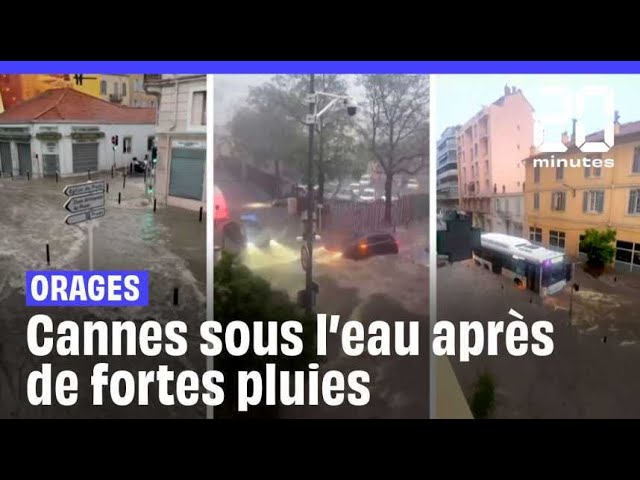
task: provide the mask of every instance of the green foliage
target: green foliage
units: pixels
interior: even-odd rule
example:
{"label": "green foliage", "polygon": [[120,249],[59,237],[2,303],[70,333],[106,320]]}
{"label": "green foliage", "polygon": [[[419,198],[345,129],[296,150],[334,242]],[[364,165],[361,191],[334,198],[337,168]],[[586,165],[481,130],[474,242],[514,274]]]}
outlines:
{"label": "green foliage", "polygon": [[490,374],[485,372],[479,376],[475,384],[470,404],[470,408],[474,418],[477,419],[486,419],[492,414],[495,408],[495,383],[493,378]]}
{"label": "green foliage", "polygon": [[275,322],[280,326],[284,321],[297,320],[302,323],[304,329],[301,335],[304,346],[303,354],[296,357],[289,357],[282,355],[260,357],[251,353],[241,357],[233,357],[224,352],[215,358],[215,369],[223,372],[225,377],[226,406],[233,406],[236,402],[237,385],[235,381],[239,370],[251,370],[264,371],[265,363],[275,363],[278,370],[306,370],[308,363],[316,361],[315,352],[315,318],[306,318],[304,313],[295,303],[290,300],[286,292],[273,290],[267,281],[252,273],[248,268],[237,261],[236,257],[224,251],[214,270],[214,319],[222,324],[223,329],[232,321],[239,320],[251,324],[257,321],[265,322],[263,345],[267,343],[267,322]]}
{"label": "green foliage", "polygon": [[612,263],[615,255],[615,249],[616,231],[611,229],[605,231],[601,231],[596,229],[587,229],[584,237],[580,244],[581,251],[585,252],[587,256],[587,264],[592,267],[596,267],[600,268]]}

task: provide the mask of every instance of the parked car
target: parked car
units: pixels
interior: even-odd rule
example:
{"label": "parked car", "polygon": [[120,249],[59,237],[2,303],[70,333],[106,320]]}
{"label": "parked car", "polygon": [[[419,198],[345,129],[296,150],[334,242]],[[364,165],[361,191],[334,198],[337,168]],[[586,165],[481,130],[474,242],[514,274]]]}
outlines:
{"label": "parked car", "polygon": [[356,182],[354,182],[349,185],[349,189],[351,190],[354,195],[358,196],[360,193],[360,183]]}
{"label": "parked car", "polygon": [[132,161],[133,169],[135,173],[144,173],[147,171],[148,167],[148,160],[145,155],[145,159],[141,160],[136,157],[133,157]]}
{"label": "parked car", "polygon": [[371,175],[367,174],[363,174],[360,179],[359,184],[364,186],[366,185],[370,185],[371,181]]}
{"label": "parked car", "polygon": [[345,201],[349,201],[353,200],[353,194],[351,190],[347,190],[343,189],[336,194],[334,198],[338,200]]}
{"label": "parked car", "polygon": [[408,190],[416,190],[419,188],[419,184],[418,180],[414,178],[410,178],[407,182],[406,187]]}
{"label": "parked car", "polygon": [[[391,199],[392,202],[394,202],[398,201],[399,198],[398,195],[394,194],[392,194]],[[386,195],[382,194],[380,198],[383,202],[386,201]]]}
{"label": "parked car", "polygon": [[393,254],[397,254],[399,250],[397,242],[392,234],[384,232],[376,232],[363,235],[356,234],[353,238],[346,242],[343,248],[343,257],[356,260],[366,258],[377,255]]}
{"label": "parked car", "polygon": [[375,201],[375,189],[371,188],[364,188],[361,193],[359,197],[359,201],[361,202],[370,203]]}

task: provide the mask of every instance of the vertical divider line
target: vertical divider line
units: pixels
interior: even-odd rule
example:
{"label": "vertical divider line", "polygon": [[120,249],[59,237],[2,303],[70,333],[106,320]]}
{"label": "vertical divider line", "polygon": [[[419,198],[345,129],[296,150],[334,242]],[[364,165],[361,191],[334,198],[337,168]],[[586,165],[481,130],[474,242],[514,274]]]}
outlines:
{"label": "vertical divider line", "polygon": [[430,93],[429,98],[429,125],[430,129],[429,138],[429,332],[428,336],[429,344],[429,419],[437,419],[437,397],[436,358],[433,352],[432,335],[437,316],[437,177],[437,138],[434,123],[437,113],[437,75],[430,75],[429,82]]}
{"label": "vertical divider line", "polygon": [[[206,179],[205,183],[206,207],[206,286],[206,320],[213,320],[213,299],[214,277],[214,208],[214,99],[214,77],[211,73],[206,75],[206,90],[207,94],[206,111],[206,122],[207,126],[206,143]],[[214,357],[208,356],[206,360],[206,367],[208,371],[214,370]],[[206,419],[214,419],[214,406],[206,406]]]}

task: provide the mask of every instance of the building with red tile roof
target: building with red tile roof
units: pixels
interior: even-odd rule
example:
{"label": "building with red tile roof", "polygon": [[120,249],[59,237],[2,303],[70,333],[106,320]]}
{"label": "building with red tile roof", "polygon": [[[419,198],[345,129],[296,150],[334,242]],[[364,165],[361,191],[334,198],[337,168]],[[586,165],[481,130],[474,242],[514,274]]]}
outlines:
{"label": "building with red tile roof", "polygon": [[14,106],[0,114],[0,171],[4,174],[39,176],[85,174],[89,171],[109,170],[113,165],[117,168],[128,167],[136,156],[141,159],[150,155],[153,146],[156,127],[156,110],[148,108],[133,108],[111,103],[71,88],[59,88],[48,90],[33,98]]}

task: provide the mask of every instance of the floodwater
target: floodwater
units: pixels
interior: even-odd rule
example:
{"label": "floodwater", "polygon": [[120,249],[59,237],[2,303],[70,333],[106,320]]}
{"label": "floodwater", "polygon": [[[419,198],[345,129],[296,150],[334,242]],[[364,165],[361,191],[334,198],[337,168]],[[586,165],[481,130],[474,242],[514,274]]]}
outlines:
{"label": "floodwater", "polygon": [[[25,272],[29,270],[88,270],[90,262],[88,223],[70,226],[65,224],[66,211],[63,206],[67,198],[62,191],[65,185],[86,182],[87,176],[61,179],[58,184],[54,179],[0,179],[0,417],[200,417],[204,415],[202,401],[193,408],[165,406],[156,401],[157,395],[150,391],[149,398],[150,405],[145,407],[118,407],[108,402],[103,406],[92,406],[91,387],[88,382],[94,363],[109,362],[110,371],[126,369],[132,372],[157,369],[158,365],[165,364],[173,370],[191,369],[201,373],[205,368],[205,361],[198,349],[198,326],[205,319],[206,221],[199,222],[199,212],[158,205],[157,211],[153,212],[153,199],[146,193],[142,177],[127,177],[124,188],[121,176],[102,175],[91,179],[101,178],[109,183],[105,216],[93,222],[93,270],[145,270],[149,272],[149,306],[121,308],[26,308],[24,294]],[[31,316],[40,313],[50,315],[55,325],[64,320],[105,320],[132,320],[138,325],[148,319],[153,319],[163,324],[174,319],[187,322],[189,350],[184,357],[162,357],[146,358],[139,355],[128,357],[34,357],[27,349],[26,325]],[[39,368],[42,363],[51,363],[54,372],[69,368],[78,374],[79,384],[79,401],[73,406],[33,407],[27,400],[27,378],[30,372]],[[46,264],[46,244],[50,247],[50,265]],[[178,289],[178,304],[174,306],[174,289]]]}

